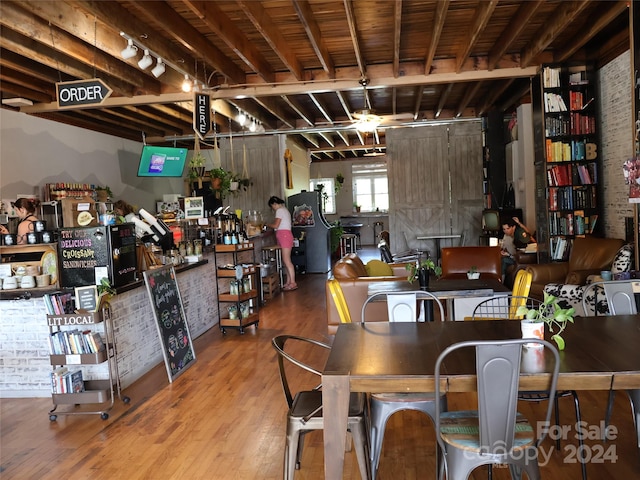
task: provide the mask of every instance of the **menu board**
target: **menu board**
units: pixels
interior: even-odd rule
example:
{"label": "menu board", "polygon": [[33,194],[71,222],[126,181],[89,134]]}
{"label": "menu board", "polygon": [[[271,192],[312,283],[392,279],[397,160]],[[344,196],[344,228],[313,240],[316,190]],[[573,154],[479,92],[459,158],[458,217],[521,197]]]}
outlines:
{"label": "menu board", "polygon": [[108,266],[110,256],[108,240],[103,227],[90,227],[88,228],[64,228],[59,230],[58,252],[60,269],[59,278],[61,287],[70,287],[96,285],[95,267]]}
{"label": "menu board", "polygon": [[187,324],[183,306],[173,266],[167,266],[156,269],[144,271],[144,278],[151,303],[162,347],[162,351],[170,383],[194,362],[196,358]]}

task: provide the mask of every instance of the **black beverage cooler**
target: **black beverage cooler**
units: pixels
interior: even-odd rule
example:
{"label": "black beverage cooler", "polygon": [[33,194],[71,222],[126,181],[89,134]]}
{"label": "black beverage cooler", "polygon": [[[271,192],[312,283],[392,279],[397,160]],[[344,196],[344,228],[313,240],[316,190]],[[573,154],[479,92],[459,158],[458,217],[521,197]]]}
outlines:
{"label": "black beverage cooler", "polygon": [[81,228],[63,228],[59,230],[58,252],[60,271],[60,286],[64,288],[93,285],[98,284],[104,275],[100,274],[99,279],[96,272],[106,271],[111,285],[116,288],[136,281],[136,269],[137,265],[135,225],[131,223],[124,224]]}
{"label": "black beverage cooler", "polygon": [[[323,213],[321,195],[319,191],[303,191],[300,193],[289,196],[287,200],[288,208],[292,215],[292,231],[295,238],[303,238],[300,242],[306,263],[306,271],[310,273],[327,273],[331,267],[331,255],[330,248],[332,227],[324,217]],[[292,255],[292,261],[296,261],[295,246]]]}

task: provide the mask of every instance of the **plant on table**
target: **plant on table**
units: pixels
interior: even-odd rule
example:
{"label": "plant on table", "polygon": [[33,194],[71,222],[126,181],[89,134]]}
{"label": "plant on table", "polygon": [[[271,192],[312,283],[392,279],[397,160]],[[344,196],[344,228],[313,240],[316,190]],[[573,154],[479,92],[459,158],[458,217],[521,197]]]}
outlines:
{"label": "plant on table", "polygon": [[410,282],[414,282],[418,276],[418,272],[421,270],[426,270],[430,273],[435,274],[438,278],[442,273],[442,268],[436,264],[430,257],[425,259],[418,260],[414,263],[411,263],[406,266],[406,269],[409,273],[407,280]]}
{"label": "plant on table", "polygon": [[518,307],[516,315],[524,315],[525,320],[529,320],[538,323],[544,322],[548,326],[549,330],[553,335],[551,337],[557,345],[559,350],[563,350],[565,346],[565,342],[561,335],[568,323],[573,323],[575,311],[573,307],[566,309],[561,308],[556,297],[545,292],[544,295],[544,300],[537,308],[530,308],[525,305]]}

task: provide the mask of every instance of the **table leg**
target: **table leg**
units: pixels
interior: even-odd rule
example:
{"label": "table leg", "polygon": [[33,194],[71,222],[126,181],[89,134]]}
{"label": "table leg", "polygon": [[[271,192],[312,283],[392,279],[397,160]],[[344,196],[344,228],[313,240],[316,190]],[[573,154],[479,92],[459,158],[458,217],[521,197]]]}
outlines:
{"label": "table leg", "polygon": [[344,460],[349,404],[349,375],[323,375],[322,380],[323,413],[324,423],[324,467],[326,480],[337,480],[343,478]]}
{"label": "table leg", "polygon": [[634,415],[638,448],[640,448],[640,389],[627,390],[627,392],[631,400],[632,414]]}

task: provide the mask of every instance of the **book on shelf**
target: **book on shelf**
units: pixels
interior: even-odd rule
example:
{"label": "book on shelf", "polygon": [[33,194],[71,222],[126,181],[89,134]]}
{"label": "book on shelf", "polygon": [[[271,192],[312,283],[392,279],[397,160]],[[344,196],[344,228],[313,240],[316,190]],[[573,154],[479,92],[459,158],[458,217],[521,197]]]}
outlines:
{"label": "book on shelf", "polygon": [[70,374],[70,383],[69,387],[70,387],[68,391],[71,393],[79,393],[84,391],[83,375],[81,370],[76,370]]}
{"label": "book on shelf", "polygon": [[560,86],[560,68],[548,67],[543,67],[543,86],[546,88],[556,88]]}

